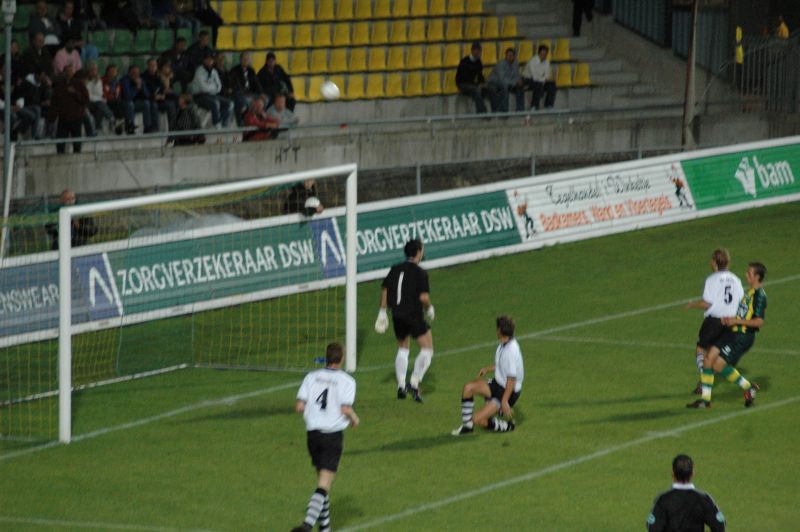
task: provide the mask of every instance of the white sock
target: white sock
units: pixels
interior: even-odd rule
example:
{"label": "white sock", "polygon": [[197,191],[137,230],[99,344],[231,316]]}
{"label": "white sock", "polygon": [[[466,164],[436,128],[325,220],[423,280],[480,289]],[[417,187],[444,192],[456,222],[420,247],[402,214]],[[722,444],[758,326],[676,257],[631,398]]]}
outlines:
{"label": "white sock", "polygon": [[702,373],[704,356],[703,354],[697,353],[696,356],[696,363],[698,370],[698,371]]}
{"label": "white sock", "polygon": [[411,386],[417,389],[431,363],[433,353],[432,349],[423,348],[417,356],[415,362],[413,371],[410,380]]}
{"label": "white sock", "polygon": [[398,388],[405,388],[406,382],[406,376],[408,364],[409,350],[408,348],[398,348],[395,361],[396,378],[398,386]]}

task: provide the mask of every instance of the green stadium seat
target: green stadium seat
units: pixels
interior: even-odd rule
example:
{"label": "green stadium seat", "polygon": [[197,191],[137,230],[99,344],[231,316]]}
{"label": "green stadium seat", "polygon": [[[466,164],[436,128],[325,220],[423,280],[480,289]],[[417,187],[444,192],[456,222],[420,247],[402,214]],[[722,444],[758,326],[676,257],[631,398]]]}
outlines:
{"label": "green stadium seat", "polygon": [[133,47],[133,51],[137,53],[147,53],[152,50],[154,39],[154,30],[141,29],[136,32]]}
{"label": "green stadium seat", "polygon": [[104,55],[112,53],[112,48],[111,31],[100,30],[102,31],[95,31],[90,34],[90,38],[93,45],[97,48],[100,55]]}
{"label": "green stadium seat", "polygon": [[154,50],[158,53],[168,50],[174,46],[175,35],[172,29],[160,29],[155,31],[155,37]]}
{"label": "green stadium seat", "polygon": [[191,45],[193,41],[192,30],[191,28],[180,28],[176,30],[176,39],[181,38],[185,39],[187,43],[187,46]]}
{"label": "green stadium seat", "polygon": [[27,30],[30,23],[30,17],[35,11],[35,4],[25,4],[17,3],[16,11],[12,25],[13,29],[22,29]]}
{"label": "green stadium seat", "polygon": [[133,48],[133,34],[129,31],[121,29],[116,29],[114,32],[114,38],[111,52],[116,55],[127,54],[131,52]]}

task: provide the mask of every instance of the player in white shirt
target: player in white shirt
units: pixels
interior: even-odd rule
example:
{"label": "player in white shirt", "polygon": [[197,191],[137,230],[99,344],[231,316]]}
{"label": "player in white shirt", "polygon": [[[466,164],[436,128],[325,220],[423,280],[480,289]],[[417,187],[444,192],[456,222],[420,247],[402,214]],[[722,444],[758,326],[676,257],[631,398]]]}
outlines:
{"label": "player in white shirt", "polygon": [[[704,310],[704,319],[698,334],[695,354],[698,371],[702,374],[704,356],[708,351],[727,329],[720,319],[724,317],[735,316],[739,302],[744,295],[744,291],[740,279],[728,270],[730,259],[729,252],[723,248],[717,248],[712,254],[710,264],[713,273],[706,278],[702,299],[693,301],[686,304],[685,309],[698,308]],[[700,394],[702,390],[701,384],[697,383],[694,394]]]}
{"label": "player in white shirt", "polygon": [[[476,379],[467,383],[463,386],[461,405],[462,425],[451,433],[456,436],[472,432],[476,424],[491,431],[500,432],[512,431],[516,428],[512,418],[513,412],[512,408],[519,398],[524,378],[524,370],[522,356],[518,343],[514,336],[515,325],[511,316],[499,316],[496,320],[497,336],[500,342],[495,355],[495,365],[481,368]],[[474,413],[474,395],[482,396],[486,401],[484,405],[478,412]],[[494,378],[487,381],[483,376],[494,371]],[[504,420],[494,416],[499,412],[510,419]]]}
{"label": "player in white shirt", "polygon": [[343,449],[343,431],[349,426],[358,427],[359,419],[352,407],[355,400],[356,384],[354,378],[341,369],[344,357],[344,351],[340,343],[330,343],[326,350],[326,368],[309,372],[304,379],[297,394],[296,411],[303,414],[307,432],[307,445],[311,460],[318,473],[317,488],[310,498],[304,522],[292,531],[308,531],[319,521],[321,531],[330,531],[330,509],[329,494]]}

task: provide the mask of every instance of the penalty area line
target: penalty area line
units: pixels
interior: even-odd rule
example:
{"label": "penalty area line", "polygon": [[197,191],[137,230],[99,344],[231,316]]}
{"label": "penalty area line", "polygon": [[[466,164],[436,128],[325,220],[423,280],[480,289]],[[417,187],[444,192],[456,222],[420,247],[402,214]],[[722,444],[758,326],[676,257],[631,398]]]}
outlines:
{"label": "penalty area line", "polygon": [[742,410],[714,418],[691,423],[672,429],[655,432],[649,432],[645,436],[624,442],[603,449],[518,476],[513,477],[452,496],[425,504],[396,513],[377,518],[368,522],[340,529],[340,532],[347,532],[367,529],[380,526],[419,514],[428,511],[433,510],[511,486],[537,479],[546,475],[568,469],[578,465],[657,440],[676,436],[689,431],[730,420],[736,418],[782,407],[800,401],[800,395],[789,398],[752,409]]}
{"label": "penalty area line", "polygon": [[97,522],[75,521],[41,518],[6,516],[0,516],[0,523],[4,523],[53,527],[92,529],[111,530],[123,530],[157,532],[212,532],[204,529],[189,529],[155,526],[117,523]]}

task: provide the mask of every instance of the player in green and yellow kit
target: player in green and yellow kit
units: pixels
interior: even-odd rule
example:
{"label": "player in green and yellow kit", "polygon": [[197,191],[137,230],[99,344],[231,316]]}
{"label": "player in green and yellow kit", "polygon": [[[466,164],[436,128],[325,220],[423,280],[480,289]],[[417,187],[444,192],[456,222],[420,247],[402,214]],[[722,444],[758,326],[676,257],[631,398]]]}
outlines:
{"label": "player in green and yellow kit", "polygon": [[704,359],[701,378],[702,390],[702,398],[686,406],[690,408],[709,408],[711,404],[711,396],[714,380],[715,371],[744,390],[745,408],[754,405],[755,394],[759,389],[758,384],[750,382],[734,367],[754,343],[756,334],[764,324],[767,301],[766,294],[762,286],[767,269],[762,263],[753,262],[748,265],[746,279],[750,287],[741,299],[736,316],[722,318],[723,324],[730,327],[707,353]]}

